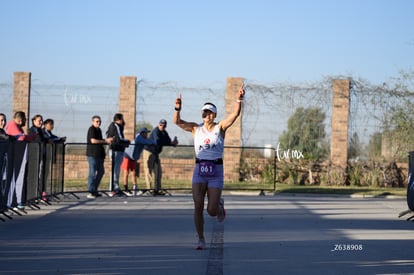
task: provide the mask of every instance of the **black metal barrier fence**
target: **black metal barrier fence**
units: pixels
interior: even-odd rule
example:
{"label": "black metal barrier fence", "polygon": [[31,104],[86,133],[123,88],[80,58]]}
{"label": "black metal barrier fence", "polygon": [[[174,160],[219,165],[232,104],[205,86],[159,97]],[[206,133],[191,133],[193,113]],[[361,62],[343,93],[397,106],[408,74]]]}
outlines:
{"label": "black metal barrier fence", "polygon": [[25,141],[0,141],[0,167],[1,171],[0,194],[0,211],[15,207],[23,207],[27,204],[38,200],[46,201],[51,197],[64,192],[64,172],[65,144],[61,143],[52,143],[48,144],[36,143],[29,143]]}
{"label": "black metal barrier fence", "polygon": [[[232,175],[232,180],[225,179],[224,190],[273,191],[276,189],[276,162],[275,149],[271,147],[235,147],[225,146],[224,156],[232,154],[232,150],[240,154],[240,162],[235,165],[225,161],[225,172],[231,171]],[[179,145],[177,146],[165,146],[162,151],[159,157],[162,169],[162,182],[161,189],[168,191],[179,190],[190,191],[193,171],[195,164],[194,145]],[[65,164],[72,169],[66,169],[65,178],[65,192],[87,192],[88,167],[88,162],[85,155],[86,149],[86,143],[66,143]],[[113,165],[111,158],[111,152],[106,145],[105,173],[99,186],[99,191],[103,192],[107,192],[111,191],[111,177]],[[143,156],[145,152],[141,153],[136,172],[138,188],[143,191],[151,191],[154,187],[153,177],[148,187],[146,180]],[[123,173],[121,170],[121,175],[119,179],[119,186],[123,190]],[[132,190],[132,181],[129,175],[128,182],[128,187]]]}
{"label": "black metal barrier fence", "polygon": [[414,212],[414,151],[410,151],[409,154],[408,160],[409,166],[408,180],[407,193],[407,204],[410,210]]}
{"label": "black metal barrier fence", "polygon": [[405,219],[408,221],[414,221],[414,151],[410,151],[409,153],[408,151],[408,177],[407,190],[406,199],[408,207],[408,210],[403,211],[399,213],[398,217],[400,218],[407,215],[409,216]]}

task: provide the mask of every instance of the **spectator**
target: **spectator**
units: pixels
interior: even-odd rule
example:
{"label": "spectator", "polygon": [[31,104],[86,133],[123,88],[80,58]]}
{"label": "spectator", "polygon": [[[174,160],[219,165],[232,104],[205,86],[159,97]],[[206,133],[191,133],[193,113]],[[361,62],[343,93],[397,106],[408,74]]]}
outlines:
{"label": "spectator", "polygon": [[202,110],[203,123],[188,122],[181,119],[180,114],[182,103],[181,96],[176,99],[174,116],[173,119],[174,123],[185,131],[191,132],[194,138],[194,146],[196,157],[195,165],[192,180],[192,192],[194,204],[194,222],[198,237],[198,242],[195,248],[200,250],[205,249],[206,244],[204,234],[204,204],[206,193],[208,201],[207,211],[210,216],[216,216],[219,222],[224,221],[225,215],[224,202],[221,197],[224,181],[223,158],[225,133],[228,128],[232,126],[241,113],[241,107],[245,92],[243,86],[239,90],[238,96],[232,113],[228,115],[225,119],[219,122],[214,122],[217,115],[217,109],[215,105],[208,102],[203,105]]}
{"label": "spectator", "polygon": [[42,200],[47,201],[48,199],[46,189],[46,176],[48,172],[46,165],[46,146],[43,144],[49,141],[44,136],[43,128],[42,130],[43,122],[43,117],[39,114],[34,115],[31,120],[33,125],[29,128],[28,132],[35,135],[34,142],[40,143],[39,146],[39,152],[41,157],[39,159],[39,169],[38,186],[37,184],[38,190],[38,194]]}
{"label": "spectator", "polygon": [[32,141],[37,137],[33,134],[25,134],[23,128],[26,124],[26,116],[24,112],[22,111],[18,111],[14,113],[13,120],[12,120],[6,125],[5,130],[8,135],[20,141]]}
{"label": "spectator", "polygon": [[[21,143],[16,143],[14,149],[14,161],[15,169],[12,175],[12,177],[8,197],[7,207],[11,207],[15,198],[17,203],[17,208],[22,210],[25,208],[24,201],[23,192],[25,172],[27,161],[27,144]],[[20,141],[32,141],[36,138],[34,134],[25,135],[23,128],[26,124],[26,114],[22,111],[18,111],[14,113],[13,120],[8,122],[5,129],[7,134],[15,140]],[[20,164],[17,167],[16,163]]]}
{"label": "spectator", "polygon": [[5,128],[5,126],[7,122],[6,115],[4,113],[0,113],[0,140],[8,140],[8,136],[4,128]]}
{"label": "spectator", "polygon": [[113,118],[113,122],[109,126],[107,132],[106,131],[107,138],[114,138],[110,146],[111,152],[112,161],[111,186],[111,196],[120,196],[123,194],[119,186],[120,167],[122,162],[125,149],[129,145],[130,141],[124,138],[124,127],[125,123],[123,115],[120,113],[116,113]]}
{"label": "spectator", "polygon": [[[53,134],[52,131],[54,128],[54,120],[49,118],[43,122],[43,127],[41,131],[43,135],[45,142],[50,144],[57,143],[62,143],[66,141],[66,137],[59,137]],[[49,145],[45,147],[46,156],[45,160],[44,171],[44,181],[45,187],[47,186],[47,182],[49,182],[49,174],[51,166],[51,153],[54,152],[55,147],[53,145],[53,147]],[[47,193],[45,189],[43,193],[42,191],[42,200],[47,199]]]}
{"label": "spectator", "polygon": [[151,146],[147,145],[144,147],[143,160],[145,177],[147,189],[151,189],[151,181],[154,180],[154,188],[153,195],[164,195],[161,182],[162,178],[162,169],[159,157],[159,154],[162,152],[163,146],[175,146],[179,143],[176,139],[172,141],[167,131],[165,130],[167,126],[167,121],[164,119],[160,119],[158,126],[154,128],[150,135],[149,139],[154,141],[155,146]]}
{"label": "spectator", "polygon": [[52,131],[54,128],[54,120],[49,118],[44,121],[43,132],[44,137],[49,141],[47,142],[54,143],[64,142],[66,141],[66,137],[59,137],[53,134]]}
{"label": "spectator", "polygon": [[87,141],[86,154],[88,161],[89,166],[88,183],[88,193],[87,197],[93,199],[100,195],[98,191],[99,186],[102,178],[105,172],[104,165],[104,160],[106,155],[104,145],[111,143],[113,139],[109,138],[103,139],[102,132],[100,127],[101,123],[101,117],[95,114],[92,118],[92,124],[89,128],[87,134]]}
{"label": "spectator", "polygon": [[35,137],[34,141],[37,142],[47,142],[47,141],[44,136],[43,130],[42,129],[43,123],[43,119],[42,115],[38,114],[37,114],[31,118],[32,124],[33,125],[29,128],[28,132],[35,135]]}
{"label": "spectator", "polygon": [[142,128],[140,128],[134,140],[134,144],[129,145],[125,150],[122,165],[121,163],[121,168],[124,172],[123,176],[125,193],[128,195],[131,195],[131,191],[128,188],[128,178],[129,174],[131,174],[134,193],[134,196],[138,195],[138,196],[144,193],[138,188],[136,178],[137,161],[140,157],[142,150],[143,152],[144,145],[153,145],[156,143],[153,141],[148,139],[148,132],[151,132],[145,127]]}

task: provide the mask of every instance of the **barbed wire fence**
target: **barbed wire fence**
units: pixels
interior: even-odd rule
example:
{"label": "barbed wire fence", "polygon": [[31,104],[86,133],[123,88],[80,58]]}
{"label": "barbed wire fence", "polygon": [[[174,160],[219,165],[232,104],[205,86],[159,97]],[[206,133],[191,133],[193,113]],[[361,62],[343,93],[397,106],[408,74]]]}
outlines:
{"label": "barbed wire fence", "polygon": [[[312,83],[286,83],[264,84],[253,80],[245,79],[246,96],[242,124],[242,146],[269,146],[274,148],[278,145],[281,134],[286,131],[289,119],[298,108],[319,108],[325,115],[325,133],[324,140],[329,143],[331,135],[332,83],[334,79],[351,79],[349,132],[348,141],[358,136],[363,150],[358,157],[367,158],[366,149],[373,135],[394,129],[392,113],[401,108],[408,113],[412,112],[414,95],[413,90],[412,74],[407,74],[391,83],[384,83],[380,85],[374,85],[363,79],[356,79],[343,76],[328,77]],[[97,114],[103,118],[102,128],[104,132],[118,109],[118,99],[119,87],[69,85],[71,84],[49,84],[35,79],[31,84],[29,127],[31,123],[30,118],[36,114],[42,114],[45,118],[53,118],[55,122],[55,134],[67,137],[67,141],[73,143],[83,143],[86,139],[86,132],[91,123],[91,116]],[[173,115],[175,98],[181,93],[183,100],[182,118],[188,121],[201,122],[201,107],[206,101],[214,102],[218,108],[218,121],[224,118],[226,86],[225,81],[202,86],[185,86],[175,82],[153,82],[144,79],[137,82],[137,109],[136,118],[137,124],[147,123],[155,126],[161,118],[171,121]],[[12,119],[13,83],[0,83],[0,93],[3,99],[0,103],[0,111],[6,114],[9,120]],[[192,143],[191,135],[182,131],[170,122],[167,129],[171,136],[178,136],[181,144],[188,145]],[[403,154],[412,149],[410,137],[396,139],[390,136],[389,141],[404,143],[397,146]],[[388,148],[395,155],[395,143]]]}
{"label": "barbed wire fence", "polygon": [[[318,107],[326,114],[325,126],[328,141],[330,136],[332,105],[332,82],[334,78],[330,77],[317,82],[301,84],[279,83],[268,85],[245,80],[247,93],[244,106],[242,143],[247,146],[262,146],[266,144],[277,145],[279,137],[287,128],[287,121],[297,108]],[[86,86],[59,84],[46,84],[39,81],[32,81],[31,87],[30,110],[29,118],[37,113],[41,114],[45,117],[55,118],[55,132],[68,136],[70,142],[84,142],[84,133],[89,126],[92,115],[97,114],[101,115],[104,121],[103,128],[109,125],[113,115],[118,109],[118,87],[98,86]],[[183,98],[183,104],[182,117],[192,121],[201,121],[201,106],[208,101],[214,102],[218,108],[218,120],[224,119],[225,82],[202,87],[191,87],[172,82],[157,83],[144,80],[139,80],[137,87],[137,123],[148,123],[155,126],[161,118],[171,120],[173,113],[174,100],[180,93]],[[394,87],[389,89],[388,85],[378,86],[372,85],[363,80],[352,80],[351,90],[350,121],[349,129],[350,136],[356,133],[363,139],[363,143],[369,142],[365,139],[377,131],[381,131],[384,126],[390,119],[389,114],[390,110],[412,103],[413,93],[399,91]],[[0,105],[0,112],[6,113],[10,120],[12,116],[13,96],[13,83],[0,83],[0,92],[3,96]],[[169,131],[178,132],[174,127],[169,125]]]}

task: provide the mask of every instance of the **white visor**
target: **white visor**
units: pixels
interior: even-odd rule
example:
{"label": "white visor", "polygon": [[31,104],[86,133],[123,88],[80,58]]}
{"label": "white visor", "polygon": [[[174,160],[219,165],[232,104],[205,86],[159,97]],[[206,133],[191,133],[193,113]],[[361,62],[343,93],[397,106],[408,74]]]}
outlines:
{"label": "white visor", "polygon": [[208,110],[214,113],[217,113],[217,111],[216,107],[211,104],[206,104],[202,107],[202,111],[207,110]]}

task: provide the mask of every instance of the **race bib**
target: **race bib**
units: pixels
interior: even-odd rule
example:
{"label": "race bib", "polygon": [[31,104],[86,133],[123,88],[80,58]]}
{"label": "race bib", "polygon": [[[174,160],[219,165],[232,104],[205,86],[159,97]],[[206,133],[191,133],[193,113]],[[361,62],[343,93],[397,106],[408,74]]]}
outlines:
{"label": "race bib", "polygon": [[199,164],[199,175],[202,176],[214,176],[216,172],[216,170],[215,163],[212,161],[201,161]]}

